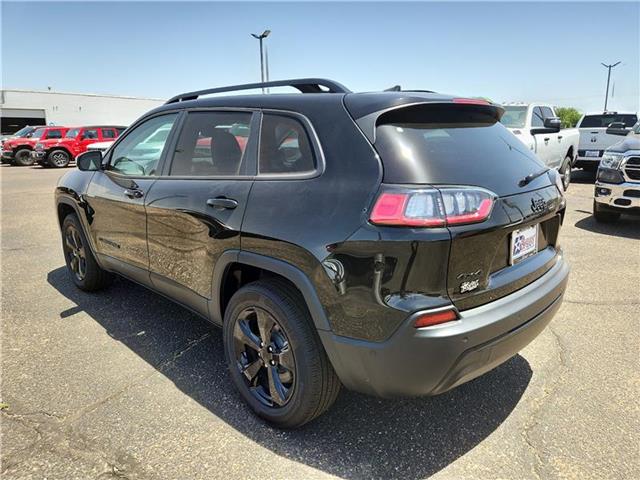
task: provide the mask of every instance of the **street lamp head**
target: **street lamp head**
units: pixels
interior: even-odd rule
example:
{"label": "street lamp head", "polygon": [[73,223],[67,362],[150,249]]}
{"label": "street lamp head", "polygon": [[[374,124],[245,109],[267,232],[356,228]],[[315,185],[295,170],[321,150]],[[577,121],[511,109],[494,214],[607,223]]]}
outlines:
{"label": "street lamp head", "polygon": [[270,30],[266,30],[261,34],[260,35],[254,34],[252,32],[251,36],[257,39],[263,39],[267,37],[268,37],[271,32]]}

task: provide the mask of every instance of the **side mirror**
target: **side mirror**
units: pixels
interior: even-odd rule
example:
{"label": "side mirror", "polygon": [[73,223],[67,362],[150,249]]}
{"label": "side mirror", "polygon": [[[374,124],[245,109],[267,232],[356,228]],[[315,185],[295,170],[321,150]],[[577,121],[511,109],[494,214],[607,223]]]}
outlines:
{"label": "side mirror", "polygon": [[560,131],[562,124],[560,118],[556,117],[549,117],[544,119],[544,126],[549,129],[552,129],[554,133],[556,133]]}
{"label": "side mirror", "polygon": [[102,153],[96,150],[92,150],[83,153],[79,155],[76,159],[76,164],[79,170],[84,171],[96,171],[101,169],[102,159]]}
{"label": "side mirror", "polygon": [[544,119],[543,127],[535,127],[530,130],[531,135],[541,134],[545,134],[556,133],[560,131],[561,127],[561,120],[556,117],[549,117]]}
{"label": "side mirror", "polygon": [[630,130],[625,128],[625,124],[622,122],[613,122],[607,127],[606,132],[608,134],[620,136],[626,136],[629,132]]}
{"label": "side mirror", "polygon": [[32,137],[32,133],[28,133],[26,136],[26,138],[31,138]]}

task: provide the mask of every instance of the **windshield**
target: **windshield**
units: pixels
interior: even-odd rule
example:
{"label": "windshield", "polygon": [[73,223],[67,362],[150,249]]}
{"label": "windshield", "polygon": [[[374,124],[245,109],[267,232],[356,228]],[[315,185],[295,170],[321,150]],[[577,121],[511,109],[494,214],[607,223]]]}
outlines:
{"label": "windshield", "polygon": [[35,130],[32,135],[31,138],[36,139],[38,139],[42,137],[45,131],[45,129],[43,128],[39,128]]}
{"label": "windshield", "polygon": [[65,136],[65,138],[76,138],[80,130],[79,128],[74,128],[76,129],[72,129],[68,130]]}
{"label": "windshield", "polygon": [[611,123],[618,122],[624,123],[626,128],[632,127],[637,121],[637,116],[634,114],[602,114],[598,115],[589,115],[585,116],[579,126],[579,128],[607,128]]}
{"label": "windshield", "polygon": [[526,122],[527,106],[503,106],[505,112],[500,120],[502,124],[509,128],[523,128]]}
{"label": "windshield", "polygon": [[35,127],[29,126],[27,126],[23,128],[14,133],[13,135],[17,137],[24,137],[30,133],[34,131]]}

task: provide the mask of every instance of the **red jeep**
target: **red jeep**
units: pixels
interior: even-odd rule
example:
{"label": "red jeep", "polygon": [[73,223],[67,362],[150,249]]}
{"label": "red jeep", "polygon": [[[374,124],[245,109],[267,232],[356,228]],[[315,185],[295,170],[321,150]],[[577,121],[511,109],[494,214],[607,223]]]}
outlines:
{"label": "red jeep", "polygon": [[43,141],[57,141],[63,138],[69,127],[53,126],[47,127],[39,127],[34,130],[30,136],[26,137],[13,138],[6,140],[2,146],[2,159],[3,163],[12,163],[21,166],[28,166],[33,164],[34,160],[31,154],[36,144]]}
{"label": "red jeep", "polygon": [[115,140],[126,127],[120,126],[87,126],[85,127],[77,127],[68,129],[64,137],[54,140],[45,140],[37,142],[31,154],[33,159],[45,167],[55,167],[60,168],[65,167],[80,154],[85,152],[89,144],[100,142],[106,142]]}

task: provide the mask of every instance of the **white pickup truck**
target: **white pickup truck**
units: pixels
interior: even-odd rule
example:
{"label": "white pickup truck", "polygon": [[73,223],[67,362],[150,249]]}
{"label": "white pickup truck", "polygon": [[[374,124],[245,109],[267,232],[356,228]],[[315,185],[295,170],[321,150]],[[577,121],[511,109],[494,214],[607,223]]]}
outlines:
{"label": "white pickup truck", "polygon": [[633,113],[604,112],[602,113],[590,113],[583,116],[578,123],[577,127],[580,133],[580,140],[578,150],[578,155],[575,166],[587,170],[596,171],[600,162],[603,153],[607,148],[620,141],[620,137],[606,132],[607,127],[631,129],[638,120],[637,114]]}
{"label": "white pickup truck", "polygon": [[579,140],[579,131],[575,129],[561,129],[561,122],[552,106],[544,104],[534,103],[530,104],[503,104],[505,111],[501,121],[524,145],[535,153],[548,167],[557,169],[561,173],[565,191],[568,187],[571,179],[571,169],[577,155]]}

